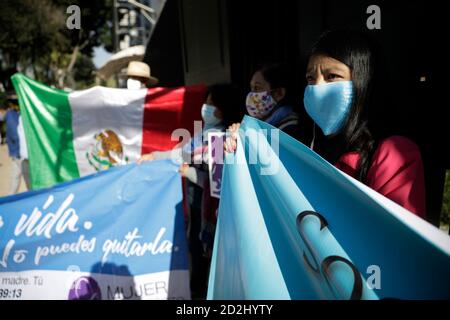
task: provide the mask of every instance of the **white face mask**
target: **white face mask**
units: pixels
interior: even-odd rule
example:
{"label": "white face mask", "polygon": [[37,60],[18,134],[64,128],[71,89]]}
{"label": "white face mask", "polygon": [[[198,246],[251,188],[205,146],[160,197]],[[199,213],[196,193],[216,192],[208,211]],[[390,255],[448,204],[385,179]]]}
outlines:
{"label": "white face mask", "polygon": [[142,88],[143,87],[142,83],[138,80],[130,78],[127,81],[127,88],[133,90],[137,90]]}
{"label": "white face mask", "polygon": [[218,124],[223,120],[215,116],[215,112],[217,109],[216,107],[211,105],[205,104],[204,103],[201,110],[201,114],[205,125],[213,126]]}

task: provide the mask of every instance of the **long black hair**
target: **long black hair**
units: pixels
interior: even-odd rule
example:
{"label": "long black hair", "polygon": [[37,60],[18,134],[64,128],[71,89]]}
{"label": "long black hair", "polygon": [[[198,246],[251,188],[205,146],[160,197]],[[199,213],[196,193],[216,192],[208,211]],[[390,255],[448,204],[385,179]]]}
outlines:
{"label": "long black hair", "polygon": [[365,34],[349,30],[339,30],[335,31],[327,31],[321,36],[313,47],[309,57],[321,54],[335,59],[350,67],[353,86],[353,100],[347,120],[341,129],[334,135],[327,137],[322,136],[316,145],[319,153],[332,163],[336,163],[343,154],[349,152],[358,152],[360,156],[356,177],[361,181],[365,182],[370,165],[372,155],[376,146],[377,137],[374,133],[369,118],[369,112],[379,104],[381,100],[380,80],[387,76],[382,70],[380,62],[381,56],[374,41]]}
{"label": "long black hair", "polygon": [[222,122],[225,127],[227,127],[234,123],[240,122],[245,114],[242,102],[244,100],[240,91],[237,86],[233,84],[225,83],[215,84],[208,87],[207,90],[205,100],[211,94],[211,99],[216,107],[221,111],[223,118]]}

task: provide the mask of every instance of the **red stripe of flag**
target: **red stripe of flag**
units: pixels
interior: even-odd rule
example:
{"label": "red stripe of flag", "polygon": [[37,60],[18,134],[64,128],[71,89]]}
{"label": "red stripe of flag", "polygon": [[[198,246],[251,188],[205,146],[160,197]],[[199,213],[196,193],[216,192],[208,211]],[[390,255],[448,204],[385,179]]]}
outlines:
{"label": "red stripe of flag", "polygon": [[163,151],[172,149],[179,141],[171,141],[171,136],[174,130],[181,128],[189,130],[192,137],[194,129],[194,120],[201,121],[201,107],[205,100],[206,87],[202,85],[192,86],[174,88],[152,88],[148,90],[145,101],[145,105],[143,121],[143,129],[142,154],[148,153],[154,151]]}
{"label": "red stripe of flag", "polygon": [[[192,138],[194,131],[194,121],[201,121],[201,107],[206,98],[206,87],[202,85],[194,86],[174,88],[153,88],[148,90],[145,101],[143,123],[143,134],[141,154],[145,154],[154,151],[164,151],[172,149],[180,141],[172,141],[171,136],[174,130],[181,128],[189,130]],[[189,210],[186,192],[185,181],[183,181],[183,204],[185,222],[187,226]]]}

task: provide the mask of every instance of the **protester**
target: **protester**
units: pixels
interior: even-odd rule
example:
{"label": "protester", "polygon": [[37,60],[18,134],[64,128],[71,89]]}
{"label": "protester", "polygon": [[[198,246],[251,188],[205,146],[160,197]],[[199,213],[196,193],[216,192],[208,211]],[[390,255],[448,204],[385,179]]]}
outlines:
{"label": "protester", "polygon": [[[303,135],[299,123],[299,117],[293,108],[297,103],[293,87],[293,78],[287,66],[282,64],[273,64],[265,66],[254,73],[250,82],[250,91],[247,96],[246,101],[247,112],[251,116],[264,121],[276,127],[295,138],[299,140],[303,140]],[[239,128],[240,123],[235,123],[229,128],[232,133]],[[233,145],[235,140],[227,140]]]}
{"label": "protester", "polygon": [[27,146],[26,138],[23,125],[23,118],[20,114],[19,118],[17,130],[19,141],[19,153],[21,161],[21,172],[25,182],[27,190],[31,190],[31,185],[29,169],[28,151]]}
{"label": "protester", "polygon": [[6,124],[6,140],[8,148],[9,157],[11,158],[11,168],[10,183],[9,194],[15,194],[19,191],[22,173],[22,160],[20,154],[20,144],[18,132],[19,118],[20,117],[19,108],[17,102],[17,97],[14,95],[9,95],[8,97],[7,108],[4,117]]}
{"label": "protester", "polygon": [[367,36],[352,31],[337,31],[325,33],[314,47],[310,56],[306,76],[308,83],[304,97],[305,109],[323,133],[324,137],[316,145],[317,151],[343,171],[365,183],[370,187],[425,219],[425,194],[423,166],[420,151],[415,143],[403,136],[376,137],[370,125],[369,112],[370,108],[377,108],[378,98],[382,95],[384,80],[381,73],[380,57],[375,46]]}
{"label": "protester", "polygon": [[151,70],[149,65],[143,62],[137,61],[131,61],[128,66],[127,71],[127,89],[140,89],[154,86],[160,81],[151,75]]}
{"label": "protester", "polygon": [[[312,49],[306,73],[307,85],[304,92],[304,103],[306,111],[321,130],[319,133],[314,126],[315,134],[310,147],[339,169],[362,182],[420,217],[425,218],[425,194],[423,166],[419,149],[415,143],[402,136],[381,137],[372,130],[369,120],[369,109],[380,107],[379,98],[387,88],[383,86],[382,71],[376,47],[366,35],[350,31],[334,31],[324,33]],[[226,143],[226,151],[233,152],[236,147],[236,136],[235,131]]]}
{"label": "protester", "polygon": [[188,142],[182,146],[177,146],[173,150],[162,152],[157,151],[142,156],[138,162],[166,159],[170,158],[180,163],[180,172],[182,176],[187,178],[187,191],[189,206],[189,246],[191,257],[191,285],[192,295],[194,299],[206,297],[208,270],[213,246],[218,200],[210,196],[209,185],[207,147],[209,133],[218,132],[224,132],[227,127],[233,123],[242,119],[243,114],[239,108],[239,96],[238,91],[234,86],[227,84],[217,84],[208,88],[206,99],[201,111],[204,125],[202,132],[198,133]]}
{"label": "protester", "polygon": [[5,139],[4,124],[7,109],[6,105],[0,104],[0,144],[3,144]]}

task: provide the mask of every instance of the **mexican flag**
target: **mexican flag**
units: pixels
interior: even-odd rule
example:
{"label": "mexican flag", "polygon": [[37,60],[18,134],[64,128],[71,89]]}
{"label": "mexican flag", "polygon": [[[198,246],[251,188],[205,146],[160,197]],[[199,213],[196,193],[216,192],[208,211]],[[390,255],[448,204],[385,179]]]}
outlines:
{"label": "mexican flag", "polygon": [[179,142],[171,139],[174,129],[183,128],[193,133],[194,121],[201,119],[200,110],[205,97],[205,86],[169,88],[158,88],[135,90],[108,88],[98,86],[85,90],[68,92],[46,86],[21,74],[12,75],[12,81],[18,96],[27,144],[29,158],[32,189],[48,187],[102,170],[113,166],[136,161],[142,154],[157,150],[169,150]]}

